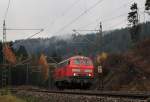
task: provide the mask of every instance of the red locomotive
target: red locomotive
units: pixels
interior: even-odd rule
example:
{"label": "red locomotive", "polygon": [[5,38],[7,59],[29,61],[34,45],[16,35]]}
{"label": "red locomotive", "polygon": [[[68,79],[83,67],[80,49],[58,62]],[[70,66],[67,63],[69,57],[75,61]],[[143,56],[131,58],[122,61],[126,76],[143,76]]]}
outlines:
{"label": "red locomotive", "polygon": [[90,87],[92,83],[92,81],[94,77],[94,67],[91,59],[87,57],[81,56],[74,56],[70,58],[59,63],[57,67],[54,71],[54,78],[55,84],[57,88],[86,88],[86,89]]}

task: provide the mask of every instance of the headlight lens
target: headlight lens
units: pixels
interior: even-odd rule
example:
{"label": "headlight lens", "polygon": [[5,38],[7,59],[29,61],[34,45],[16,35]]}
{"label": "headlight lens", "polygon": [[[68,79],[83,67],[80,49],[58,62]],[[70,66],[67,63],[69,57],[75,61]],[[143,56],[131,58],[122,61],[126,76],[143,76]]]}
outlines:
{"label": "headlight lens", "polygon": [[84,71],[90,73],[93,71],[89,69],[88,69]]}
{"label": "headlight lens", "polygon": [[76,76],[78,74],[75,73],[72,75]]}
{"label": "headlight lens", "polygon": [[90,77],[93,75],[89,74]]}
{"label": "headlight lens", "polygon": [[72,69],[72,72],[80,72],[80,69]]}

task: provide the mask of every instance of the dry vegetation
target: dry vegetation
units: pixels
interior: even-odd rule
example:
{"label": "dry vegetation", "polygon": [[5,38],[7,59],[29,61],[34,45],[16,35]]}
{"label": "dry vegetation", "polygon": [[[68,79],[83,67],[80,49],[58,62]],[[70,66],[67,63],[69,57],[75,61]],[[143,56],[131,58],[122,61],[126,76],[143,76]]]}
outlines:
{"label": "dry vegetation", "polygon": [[150,91],[150,54],[150,39],[145,39],[145,40],[138,43],[139,44],[134,45],[134,48],[127,52],[127,53],[115,55],[109,55],[108,59],[107,59],[104,64],[103,62],[104,70],[107,72],[103,74],[105,75],[104,84],[105,90],[113,90],[138,91]]}
{"label": "dry vegetation", "polygon": [[26,102],[14,96],[10,95],[2,95],[4,96],[0,96],[0,102]]}

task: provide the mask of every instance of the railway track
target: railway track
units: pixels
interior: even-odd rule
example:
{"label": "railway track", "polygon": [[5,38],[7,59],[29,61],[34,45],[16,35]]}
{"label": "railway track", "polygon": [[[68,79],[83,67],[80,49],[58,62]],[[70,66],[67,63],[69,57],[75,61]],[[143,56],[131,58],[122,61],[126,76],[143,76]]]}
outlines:
{"label": "railway track", "polygon": [[90,96],[94,96],[109,97],[124,98],[140,99],[145,99],[145,100],[150,98],[150,92],[130,92],[132,91],[128,92],[130,91],[127,92],[123,91],[125,92],[119,91],[121,92],[117,91],[95,91],[87,90],[89,91],[77,90],[60,90],[62,91],[57,90],[53,90],[39,89],[18,89],[14,88],[9,90],[13,93],[15,93],[19,91],[26,91],[38,93],[42,93],[45,94],[43,93],[58,94],[62,94],[75,95]]}

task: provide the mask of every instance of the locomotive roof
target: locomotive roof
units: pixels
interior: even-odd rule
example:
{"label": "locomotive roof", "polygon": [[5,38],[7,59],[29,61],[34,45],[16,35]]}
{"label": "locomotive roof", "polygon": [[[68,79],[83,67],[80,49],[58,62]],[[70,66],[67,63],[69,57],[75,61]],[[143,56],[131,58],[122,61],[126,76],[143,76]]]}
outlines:
{"label": "locomotive roof", "polygon": [[59,64],[69,60],[71,59],[82,58],[87,59],[91,59],[89,57],[81,56],[77,55],[79,56],[73,56],[67,59],[60,62],[59,63]]}
{"label": "locomotive roof", "polygon": [[90,59],[88,57],[82,56],[72,56],[74,57],[70,57],[69,59],[74,59],[79,58],[83,58]]}

